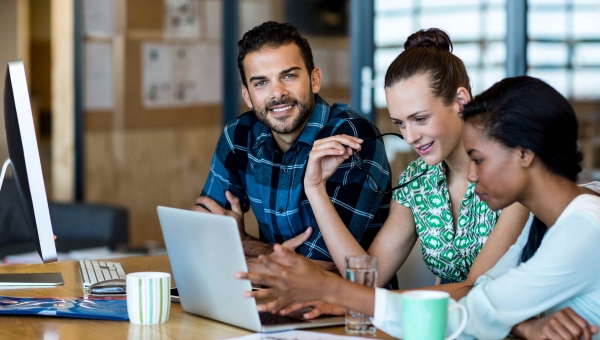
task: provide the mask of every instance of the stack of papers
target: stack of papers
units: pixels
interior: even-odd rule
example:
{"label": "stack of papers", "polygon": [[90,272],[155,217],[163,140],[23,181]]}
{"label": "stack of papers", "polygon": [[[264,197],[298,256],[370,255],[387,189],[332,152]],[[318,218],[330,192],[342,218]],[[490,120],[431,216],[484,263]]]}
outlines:
{"label": "stack of papers", "polygon": [[372,340],[373,338],[354,337],[337,335],[321,333],[306,331],[301,331],[294,330],[290,331],[281,332],[273,333],[258,333],[241,337],[233,338],[229,340],[365,340],[367,339]]}

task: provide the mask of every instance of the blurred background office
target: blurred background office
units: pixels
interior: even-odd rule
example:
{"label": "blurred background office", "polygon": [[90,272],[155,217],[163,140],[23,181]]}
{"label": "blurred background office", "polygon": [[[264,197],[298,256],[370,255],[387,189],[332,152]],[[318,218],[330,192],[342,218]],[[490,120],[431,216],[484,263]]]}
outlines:
{"label": "blurred background office", "polygon": [[[526,74],[546,80],[570,100],[579,116],[581,125],[580,142],[586,158],[581,181],[600,177],[600,0],[311,0],[0,0],[0,65],[17,58],[25,62],[49,199],[58,202],[106,203],[123,207],[129,211],[128,235],[130,244],[162,239],[156,212],[156,205],[188,208],[201,191],[209,170],[214,147],[224,124],[247,109],[241,100],[239,74],[237,67],[237,42],[244,32],[267,20],[292,22],[310,42],[316,65],[323,68],[323,86],[321,94],[328,102],[348,102],[385,132],[395,131],[387,112],[383,88],[383,78],[388,65],[402,50],[403,43],[410,34],[421,28],[437,27],[448,31],[454,43],[454,53],[464,61],[471,77],[474,95],[479,93],[504,77]],[[408,145],[400,143],[389,147],[388,155],[397,179],[408,163],[418,157]],[[8,157],[3,127],[0,131],[0,160]],[[257,234],[256,223],[252,214],[246,214],[246,225]],[[402,270],[417,272],[419,259]],[[430,280],[426,272],[416,279]],[[418,259],[418,249],[411,256]]]}

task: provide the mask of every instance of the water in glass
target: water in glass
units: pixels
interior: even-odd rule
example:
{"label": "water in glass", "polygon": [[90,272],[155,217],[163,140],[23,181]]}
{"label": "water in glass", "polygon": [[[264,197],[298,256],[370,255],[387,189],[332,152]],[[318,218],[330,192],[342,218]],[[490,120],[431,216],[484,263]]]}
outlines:
{"label": "water in glass", "polygon": [[[354,334],[358,335],[375,334],[376,329],[373,325],[369,316],[364,314],[347,309],[346,312],[346,321],[345,326],[347,334]],[[346,268],[346,279],[355,283],[374,288],[376,287],[377,277],[377,268],[363,269]]]}

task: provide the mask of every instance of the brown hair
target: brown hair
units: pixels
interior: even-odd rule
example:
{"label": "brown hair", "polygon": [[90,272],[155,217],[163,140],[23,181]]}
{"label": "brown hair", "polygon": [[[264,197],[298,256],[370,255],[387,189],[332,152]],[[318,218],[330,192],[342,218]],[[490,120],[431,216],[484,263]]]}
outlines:
{"label": "brown hair", "polygon": [[471,97],[471,88],[469,78],[465,67],[462,61],[452,53],[453,45],[446,31],[436,28],[420,30],[409,36],[404,45],[405,50],[394,60],[387,70],[385,77],[385,87],[388,88],[417,74],[428,74],[430,82],[430,87],[434,96],[441,98],[447,106],[455,100],[456,90],[460,87],[467,89]]}
{"label": "brown hair", "polygon": [[313,72],[314,66],[312,51],[307,39],[303,38],[294,26],[289,23],[280,23],[273,21],[267,21],[253,28],[244,34],[242,38],[238,43],[238,67],[244,87],[248,87],[243,62],[247,54],[254,52],[259,51],[263,48],[277,48],[289,44],[296,44],[300,50],[304,62],[309,75]]}

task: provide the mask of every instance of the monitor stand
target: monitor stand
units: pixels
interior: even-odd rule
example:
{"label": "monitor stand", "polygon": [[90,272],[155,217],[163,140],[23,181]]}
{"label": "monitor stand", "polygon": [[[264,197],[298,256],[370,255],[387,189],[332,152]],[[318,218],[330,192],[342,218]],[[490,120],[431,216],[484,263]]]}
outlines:
{"label": "monitor stand", "polygon": [[4,286],[52,286],[63,285],[64,283],[61,272],[50,272],[48,273],[6,273],[0,274],[0,289]]}
{"label": "monitor stand", "polygon": [[[0,274],[0,290],[2,286],[52,286],[63,285],[64,283],[61,272],[50,272],[48,273],[8,273]],[[0,175],[0,190],[6,173],[7,167],[12,163],[9,157],[4,163]]]}

